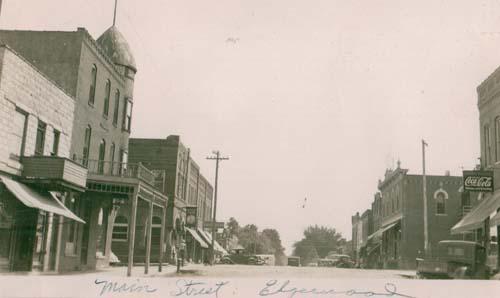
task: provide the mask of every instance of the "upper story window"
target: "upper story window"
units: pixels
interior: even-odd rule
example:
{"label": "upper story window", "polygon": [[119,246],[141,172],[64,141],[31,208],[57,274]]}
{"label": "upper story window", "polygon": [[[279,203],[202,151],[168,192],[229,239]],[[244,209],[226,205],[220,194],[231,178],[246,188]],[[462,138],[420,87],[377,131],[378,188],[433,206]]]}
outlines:
{"label": "upper story window", "polygon": [[45,142],[46,125],[43,121],[39,120],[38,119],[37,133],[36,137],[35,150],[35,155],[43,155]]}
{"label": "upper story window", "polygon": [[94,64],[92,67],[90,80],[89,95],[89,99],[88,101],[90,105],[94,105],[95,99],[96,84],[97,74],[97,66]]}
{"label": "upper story window", "polygon": [[483,128],[484,138],[484,166],[487,166],[491,164],[491,142],[490,127],[487,123]]}
{"label": "upper story window", "polygon": [[117,89],[115,92],[114,113],[113,111],[113,125],[116,126],[117,126],[118,122],[119,111],[120,95],[120,91]]}
{"label": "upper story window", "polygon": [[53,156],[57,156],[58,154],[60,138],[60,131],[59,131],[55,129],[53,131],[53,143],[51,155]]}
{"label": "upper story window", "polygon": [[104,171],[104,163],[105,157],[106,143],[104,139],[102,139],[99,145],[99,152],[98,169],[98,173],[102,174]]}
{"label": "upper story window", "polygon": [[87,126],[86,130],[85,131],[83,149],[83,154],[82,158],[83,158],[82,164],[86,167],[88,167],[88,162],[90,147],[91,140],[91,136],[92,130],[90,126]]}
{"label": "upper story window", "polygon": [[123,120],[123,130],[130,132],[131,131],[131,127],[132,109],[132,101],[128,98],[127,97],[124,101]]}
{"label": "upper story window", "polygon": [[116,143],[112,142],[110,148],[110,171],[113,175],[114,174],[115,164],[115,144]]}
{"label": "upper story window", "polygon": [[23,156],[25,147],[26,135],[27,125],[28,113],[16,107],[16,110],[13,121],[13,128],[12,132],[13,140],[12,151],[13,155],[18,156]]}
{"label": "upper story window", "polygon": [[446,214],[445,202],[448,197],[448,194],[442,189],[438,189],[434,194],[434,198],[436,202],[436,214],[441,215]]}
{"label": "upper story window", "polygon": [[109,79],[106,81],[105,90],[104,105],[103,112],[103,116],[107,117],[109,113],[110,94],[111,90],[111,83]]}

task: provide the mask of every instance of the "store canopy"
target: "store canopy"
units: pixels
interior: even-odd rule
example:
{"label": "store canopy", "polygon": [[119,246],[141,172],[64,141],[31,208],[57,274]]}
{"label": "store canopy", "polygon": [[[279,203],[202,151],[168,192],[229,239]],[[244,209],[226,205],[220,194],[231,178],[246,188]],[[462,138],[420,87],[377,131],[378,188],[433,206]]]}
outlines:
{"label": "store canopy", "polygon": [[200,237],[196,231],[186,227],[187,230],[192,236],[200,245],[200,246],[204,248],[208,248],[209,247],[205,241]]}
{"label": "store canopy", "polygon": [[371,239],[375,237],[380,237],[383,233],[384,232],[390,229],[395,226],[398,222],[399,221],[396,221],[386,226],[381,228],[369,236],[368,237],[367,239]]}
{"label": "store canopy", "polygon": [[57,199],[53,193],[47,192],[42,194],[23,184],[13,180],[4,176],[0,176],[0,180],[13,195],[21,202],[28,207],[33,208],[39,209],[47,212],[57,214],[82,223],[86,223],[84,221],[73,213]]}
{"label": "store canopy", "polygon": [[[216,241],[214,241],[214,250],[224,255],[226,255],[229,253]],[[212,241],[212,237],[211,237],[210,233],[204,231],[200,229],[197,230],[207,239],[211,246]]]}
{"label": "store canopy", "polygon": [[481,202],[456,224],[452,227],[451,232],[453,234],[458,234],[466,232],[483,227],[484,220],[488,217],[500,207],[500,191],[494,195],[486,196]]}
{"label": "store canopy", "polygon": [[495,226],[500,225],[500,212],[497,212],[490,220],[490,225],[491,227]]}

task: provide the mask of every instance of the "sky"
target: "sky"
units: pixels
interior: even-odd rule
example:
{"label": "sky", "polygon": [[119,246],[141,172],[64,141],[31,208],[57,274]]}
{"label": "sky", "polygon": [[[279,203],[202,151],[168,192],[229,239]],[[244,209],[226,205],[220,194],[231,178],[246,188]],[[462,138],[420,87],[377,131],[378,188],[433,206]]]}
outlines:
{"label": "sky", "polygon": [[[392,167],[400,160],[402,167],[418,175],[422,170],[421,139],[427,141],[426,173],[441,175],[449,170],[453,176],[474,167],[479,156],[479,132],[476,87],[500,65],[500,2],[491,0],[460,1],[456,0],[426,1],[375,0],[371,1],[341,0],[312,1],[274,0],[222,0],[214,1],[174,0],[118,0],[116,25],[129,42],[137,63],[132,130],[132,137],[163,138],[173,134],[179,135],[206,177],[214,183],[215,162],[205,159],[214,149],[231,158],[220,165],[217,219],[222,221],[234,216],[242,225],[253,223],[260,228],[277,228],[289,255],[293,242],[300,240],[306,226],[317,224],[335,228],[347,239],[351,238],[351,215],[369,208],[385,170]],[[60,30],[71,31],[83,26],[96,38],[112,25],[114,0],[4,0],[0,17],[0,29]]]}

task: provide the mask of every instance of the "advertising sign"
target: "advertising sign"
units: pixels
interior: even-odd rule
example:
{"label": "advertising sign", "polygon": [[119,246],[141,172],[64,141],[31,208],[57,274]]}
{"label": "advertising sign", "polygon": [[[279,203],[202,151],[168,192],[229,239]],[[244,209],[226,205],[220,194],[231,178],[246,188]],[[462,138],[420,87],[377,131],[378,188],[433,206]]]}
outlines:
{"label": "advertising sign", "polygon": [[[215,228],[218,229],[224,229],[224,224],[226,223],[222,222],[215,222]],[[204,228],[210,228],[211,230],[212,226],[212,221],[205,221],[203,224]]]}
{"label": "advertising sign", "polygon": [[469,191],[492,192],[494,191],[493,178],[493,171],[463,171],[464,190]]}

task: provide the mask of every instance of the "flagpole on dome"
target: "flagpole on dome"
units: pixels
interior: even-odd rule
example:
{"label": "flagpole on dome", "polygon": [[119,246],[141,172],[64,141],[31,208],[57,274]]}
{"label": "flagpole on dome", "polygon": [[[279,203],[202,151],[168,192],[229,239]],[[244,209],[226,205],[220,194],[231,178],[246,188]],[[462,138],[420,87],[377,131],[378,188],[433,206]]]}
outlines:
{"label": "flagpole on dome", "polygon": [[116,18],[117,4],[118,0],[115,0],[114,10],[113,21],[113,26],[115,26]]}

